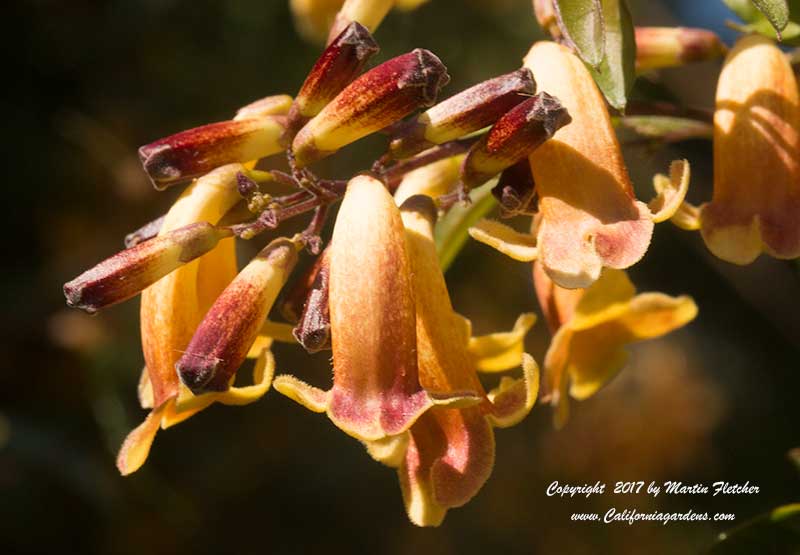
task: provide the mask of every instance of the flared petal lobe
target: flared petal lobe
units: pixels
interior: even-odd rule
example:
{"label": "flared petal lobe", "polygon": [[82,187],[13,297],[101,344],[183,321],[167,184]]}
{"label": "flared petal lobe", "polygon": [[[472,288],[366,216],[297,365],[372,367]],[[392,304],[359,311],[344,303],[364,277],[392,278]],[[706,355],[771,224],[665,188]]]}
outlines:
{"label": "flared petal lobe", "polygon": [[536,262],[534,272],[537,295],[554,333],[552,341],[545,358],[545,378],[551,402],[556,408],[556,425],[565,425],[568,415],[568,396],[581,400],[590,397],[617,374],[626,364],[628,357],[626,346],[637,341],[658,337],[685,325],[697,316],[697,308],[693,300],[688,296],[673,297],[659,293],[637,293],[624,271],[605,268],[599,280],[584,290],[566,290],[553,283]]}
{"label": "flared petal lobe", "polygon": [[701,233],[709,249],[723,260],[739,264],[749,264],[763,251],[777,258],[794,258],[800,256],[800,119],[797,82],[791,67],[783,53],[767,38],[755,35],[742,38],[728,55],[718,82],[714,123],[714,191],[712,201],[702,207],[700,213]]}

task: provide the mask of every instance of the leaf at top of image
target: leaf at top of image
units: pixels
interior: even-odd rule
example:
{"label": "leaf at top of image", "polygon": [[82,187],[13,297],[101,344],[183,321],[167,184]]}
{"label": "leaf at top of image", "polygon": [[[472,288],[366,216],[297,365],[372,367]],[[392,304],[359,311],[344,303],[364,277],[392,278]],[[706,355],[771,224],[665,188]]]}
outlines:
{"label": "leaf at top of image", "polygon": [[600,64],[597,68],[588,67],[595,81],[604,94],[610,105],[623,112],[635,78],[635,68],[636,48],[633,22],[625,0],[602,0],[605,37],[605,54]]}
{"label": "leaf at top of image", "polygon": [[555,0],[554,5],[560,30],[571,47],[575,49],[581,59],[592,67],[597,67],[602,61],[605,51],[605,38],[603,14],[603,8],[600,0]]}
{"label": "leaf at top of image", "polygon": [[[739,30],[747,33],[751,32],[761,34],[789,45],[800,45],[800,25],[797,20],[800,15],[800,0],[758,0],[722,0],[744,23],[743,25],[734,24],[733,26]],[[796,20],[791,20],[793,15]]]}

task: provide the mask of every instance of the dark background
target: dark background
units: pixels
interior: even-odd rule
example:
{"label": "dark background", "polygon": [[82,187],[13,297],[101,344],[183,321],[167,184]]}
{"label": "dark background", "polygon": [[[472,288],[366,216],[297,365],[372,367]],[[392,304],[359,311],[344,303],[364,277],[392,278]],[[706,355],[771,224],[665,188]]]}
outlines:
{"label": "dark background", "polygon": [[[61,2],[40,0],[7,4],[4,11],[4,83],[2,92],[5,209],[0,370],[0,550],[4,553],[292,553],[317,551],[331,553],[692,553],[704,551],[724,528],[711,523],[604,525],[569,522],[570,513],[618,508],[736,513],[737,523],[797,498],[800,479],[785,454],[800,443],[796,399],[800,378],[800,266],[763,257],[750,267],[738,268],[711,258],[698,235],[659,224],[648,256],[630,272],[639,289],[692,294],[700,306],[700,317],[681,332],[634,347],[631,365],[593,399],[573,406],[575,416],[563,432],[552,430],[550,410],[539,406],[519,427],[498,431],[497,463],[492,478],[468,506],[451,511],[440,529],[418,529],[407,522],[394,472],[372,461],[356,441],[274,391],[254,405],[239,408],[214,406],[173,429],[160,432],[146,466],[130,478],[119,477],[113,462],[122,439],[145,415],[136,403],[136,385],[143,362],[138,343],[138,300],[91,317],[65,308],[60,285],[121,247],[123,235],[164,212],[179,191],[154,192],[135,157],[137,146],[185,128],[229,118],[239,106],[271,93],[294,93],[320,50],[295,34],[286,2],[277,0],[203,1],[134,0]],[[527,0],[480,1],[434,0],[414,14],[390,14],[377,33],[382,60],[417,47],[428,47],[443,59],[453,78],[445,94],[516,67],[539,31]],[[537,310],[528,267],[471,242],[447,275],[456,308],[473,320],[479,333],[510,327],[519,312]],[[749,481],[762,489],[758,495],[734,496],[548,498],[544,491],[552,480],[579,484],[618,480]],[[625,151],[641,199],[649,199],[651,174],[665,171],[671,158],[688,157],[693,164],[692,200],[707,200],[711,193],[710,144],[696,140],[667,150],[636,147]],[[718,62],[648,76],[636,86],[697,106],[712,107]],[[721,25],[727,13],[714,2],[632,2],[637,24]],[[277,346],[278,369],[323,383],[329,370],[326,355],[306,356],[293,346]],[[342,151],[323,171],[345,177],[381,153],[379,137]],[[528,349],[541,361],[550,337],[541,321],[530,336]]]}

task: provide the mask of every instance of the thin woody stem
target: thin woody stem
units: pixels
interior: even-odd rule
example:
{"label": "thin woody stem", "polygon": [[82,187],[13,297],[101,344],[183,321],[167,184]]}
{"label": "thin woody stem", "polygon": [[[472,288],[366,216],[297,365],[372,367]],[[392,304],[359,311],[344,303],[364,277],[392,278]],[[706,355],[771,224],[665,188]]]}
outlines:
{"label": "thin woody stem", "polygon": [[630,100],[626,106],[625,115],[660,116],[678,117],[688,119],[696,120],[705,123],[713,123],[713,111],[701,108],[683,107],[672,103],[659,101],[648,101]]}

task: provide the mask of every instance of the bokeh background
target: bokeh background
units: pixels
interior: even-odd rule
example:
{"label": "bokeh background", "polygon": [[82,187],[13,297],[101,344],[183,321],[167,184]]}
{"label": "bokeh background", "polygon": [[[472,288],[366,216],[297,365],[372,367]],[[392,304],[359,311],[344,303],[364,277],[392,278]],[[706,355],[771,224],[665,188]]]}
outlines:
{"label": "bokeh background", "polygon": [[[562,432],[552,430],[550,410],[538,406],[523,424],[497,433],[497,463],[492,477],[472,503],[451,512],[439,529],[418,529],[407,522],[394,472],[370,460],[361,446],[328,423],[273,391],[255,405],[239,408],[215,406],[158,436],[147,465],[129,479],[118,476],[113,460],[123,437],[145,416],[136,403],[136,384],[143,362],[138,343],[138,300],[91,317],[65,308],[60,285],[120,248],[125,234],[164,212],[179,191],[154,192],[138,163],[136,147],[178,130],[230,117],[238,106],[271,93],[294,93],[320,50],[298,38],[285,0],[191,1],[180,0],[32,1],[5,4],[5,82],[0,93],[4,133],[5,215],[0,332],[0,553],[153,553],[569,553],[695,553],[705,551],[725,527],[709,523],[610,525],[570,523],[570,513],[628,507],[643,510],[733,512],[738,523],[798,497],[800,479],[785,453],[800,443],[796,398],[800,383],[800,266],[764,258],[742,269],[711,258],[698,237],[665,224],[657,227],[650,252],[630,273],[640,289],[693,295],[702,309],[697,320],[681,331],[634,348],[630,367],[591,400],[574,405],[574,418]],[[433,0],[414,14],[391,14],[377,32],[382,60],[417,47],[428,47],[444,60],[454,78],[444,94],[517,67],[531,42],[541,36],[527,0]],[[510,327],[519,311],[537,311],[528,267],[471,242],[447,274],[456,308],[474,320],[478,333]],[[749,481],[762,489],[759,495],[739,496],[549,498],[544,491],[553,480],[578,484],[620,480]],[[637,145],[624,152],[641,197],[650,198],[649,179],[676,157],[689,157],[693,168],[692,200],[711,198],[710,143],[695,140],[665,149]],[[711,107],[719,63],[706,63],[641,78],[636,90],[700,107]],[[717,1],[631,2],[637,24],[708,26],[733,39],[721,22],[731,15]],[[278,369],[324,384],[329,371],[327,355],[306,356],[293,346],[277,346]],[[322,171],[344,178],[381,153],[380,137],[345,150]],[[542,321],[530,336],[528,348],[540,361],[550,338]]]}

